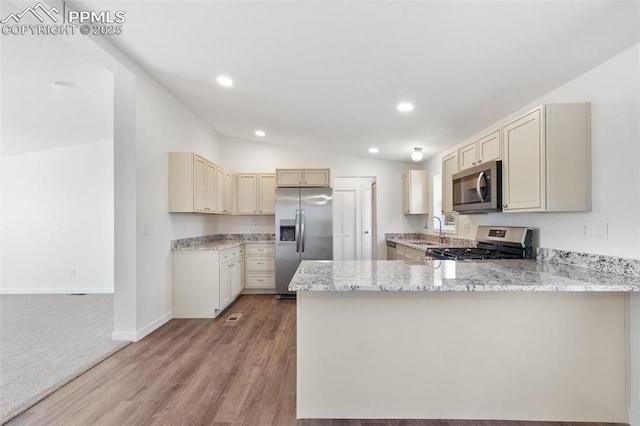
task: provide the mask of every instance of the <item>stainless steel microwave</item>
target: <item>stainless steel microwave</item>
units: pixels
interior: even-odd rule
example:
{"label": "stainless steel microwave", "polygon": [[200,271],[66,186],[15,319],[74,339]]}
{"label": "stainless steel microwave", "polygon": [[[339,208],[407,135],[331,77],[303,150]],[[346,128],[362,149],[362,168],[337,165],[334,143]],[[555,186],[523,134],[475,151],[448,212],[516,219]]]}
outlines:
{"label": "stainless steel microwave", "polygon": [[462,214],[483,213],[501,211],[502,185],[502,168],[501,161],[491,161],[454,174],[452,178],[453,200],[453,210]]}

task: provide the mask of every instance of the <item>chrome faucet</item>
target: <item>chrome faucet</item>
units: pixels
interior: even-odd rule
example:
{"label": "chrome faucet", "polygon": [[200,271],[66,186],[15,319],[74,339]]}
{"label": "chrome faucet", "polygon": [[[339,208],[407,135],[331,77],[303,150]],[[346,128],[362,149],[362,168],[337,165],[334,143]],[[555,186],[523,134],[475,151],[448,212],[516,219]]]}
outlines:
{"label": "chrome faucet", "polygon": [[444,237],[442,229],[442,223],[441,219],[437,216],[433,216],[427,219],[427,221],[424,227],[428,229],[428,227],[430,219],[437,219],[439,224],[439,242],[441,245],[444,241]]}

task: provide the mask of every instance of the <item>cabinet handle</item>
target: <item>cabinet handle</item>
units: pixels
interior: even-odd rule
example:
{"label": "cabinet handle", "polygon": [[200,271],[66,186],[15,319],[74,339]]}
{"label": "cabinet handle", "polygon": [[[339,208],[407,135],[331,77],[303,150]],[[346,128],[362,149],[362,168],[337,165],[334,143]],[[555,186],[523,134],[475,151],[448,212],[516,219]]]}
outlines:
{"label": "cabinet handle", "polygon": [[507,204],[503,204],[503,208],[507,208],[509,206]]}
{"label": "cabinet handle", "polygon": [[265,279],[259,279],[256,281],[261,282],[265,281],[263,280]]}
{"label": "cabinet handle", "polygon": [[476,162],[473,162],[472,165],[475,166],[476,164]]}
{"label": "cabinet handle", "polygon": [[264,262],[258,262],[258,265],[264,265]]}
{"label": "cabinet handle", "polygon": [[264,251],[264,249],[257,249],[257,251],[261,251],[260,252]]}
{"label": "cabinet handle", "polygon": [[478,164],[482,162],[482,160],[478,160],[477,162]]}

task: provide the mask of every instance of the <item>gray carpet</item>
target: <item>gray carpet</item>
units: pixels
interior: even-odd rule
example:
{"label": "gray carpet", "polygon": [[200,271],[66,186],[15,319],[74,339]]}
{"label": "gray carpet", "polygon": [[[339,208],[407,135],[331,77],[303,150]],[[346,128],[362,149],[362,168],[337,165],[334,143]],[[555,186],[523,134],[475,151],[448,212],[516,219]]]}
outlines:
{"label": "gray carpet", "polygon": [[125,345],[127,343],[111,341],[113,326],[113,294],[90,294],[86,295],[0,295],[0,425],[73,379]]}

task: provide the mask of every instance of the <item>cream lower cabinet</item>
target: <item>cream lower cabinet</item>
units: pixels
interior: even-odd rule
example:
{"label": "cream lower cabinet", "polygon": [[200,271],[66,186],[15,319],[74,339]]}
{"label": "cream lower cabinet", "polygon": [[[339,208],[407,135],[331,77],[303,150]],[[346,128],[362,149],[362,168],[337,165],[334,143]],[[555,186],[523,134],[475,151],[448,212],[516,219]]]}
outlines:
{"label": "cream lower cabinet", "polygon": [[544,105],[503,126],[503,211],[512,213],[519,212],[543,212],[590,211],[590,114],[589,104],[552,104]]}
{"label": "cream lower cabinet", "polygon": [[172,274],[173,316],[177,318],[215,318],[241,294],[244,287],[244,247],[240,245],[226,250],[188,250],[172,252]]}
{"label": "cream lower cabinet", "polygon": [[247,293],[275,293],[275,243],[260,243],[252,244],[246,244],[245,253],[245,289]]}
{"label": "cream lower cabinet", "polygon": [[396,260],[425,260],[426,258],[425,253],[420,251],[403,246],[398,244],[396,247]]}
{"label": "cream lower cabinet", "polygon": [[235,213],[248,215],[259,214],[275,214],[275,197],[276,179],[274,174],[254,174],[240,173],[236,175],[236,186],[237,190],[236,197],[236,209]]}

